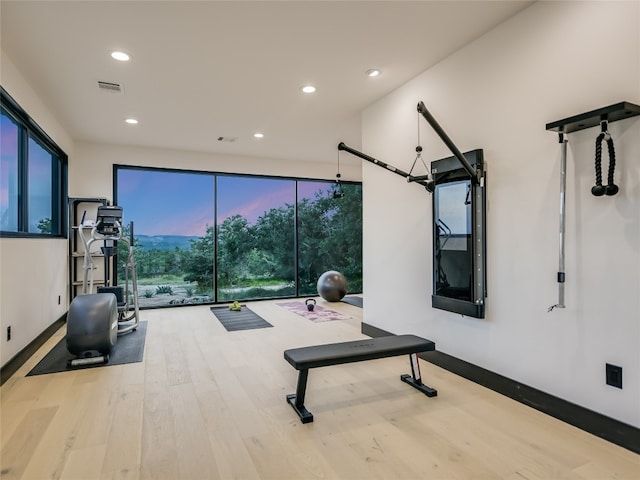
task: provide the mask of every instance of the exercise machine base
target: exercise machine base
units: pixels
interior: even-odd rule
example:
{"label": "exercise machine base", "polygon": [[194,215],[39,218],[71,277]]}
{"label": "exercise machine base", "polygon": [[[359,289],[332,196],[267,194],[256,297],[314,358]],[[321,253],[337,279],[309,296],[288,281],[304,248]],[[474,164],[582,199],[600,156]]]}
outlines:
{"label": "exercise machine base", "polygon": [[104,364],[108,363],[109,359],[109,355],[101,355],[97,356],[90,357],[82,358],[84,357],[76,358],[72,359],[67,362],[67,367],[70,368],[100,364]]}
{"label": "exercise machine base", "polygon": [[433,397],[437,396],[437,390],[434,389],[425,385],[419,380],[414,379],[411,375],[404,374],[400,376],[401,381],[406,383],[417,389],[429,397]]}
{"label": "exercise machine base", "polygon": [[286,396],[287,401],[293,408],[300,418],[302,423],[304,424],[313,422],[313,414],[306,409],[303,405],[298,406],[296,403],[297,396],[294,394],[290,394]]}

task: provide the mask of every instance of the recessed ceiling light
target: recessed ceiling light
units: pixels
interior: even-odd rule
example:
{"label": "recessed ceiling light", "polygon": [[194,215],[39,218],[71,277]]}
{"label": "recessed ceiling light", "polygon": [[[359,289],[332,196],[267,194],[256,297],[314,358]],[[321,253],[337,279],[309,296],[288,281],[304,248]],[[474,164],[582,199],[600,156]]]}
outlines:
{"label": "recessed ceiling light", "polygon": [[111,57],[116,60],[120,61],[125,62],[130,60],[130,55],[124,52],[120,51],[115,51],[111,52]]}
{"label": "recessed ceiling light", "polygon": [[125,121],[125,123],[132,125],[138,124],[139,123],[137,119],[133,118],[127,118],[123,121]]}
{"label": "recessed ceiling light", "polygon": [[259,132],[257,132],[253,134],[254,137],[259,139],[264,137],[264,134]]}
{"label": "recessed ceiling light", "polygon": [[376,77],[380,75],[381,73],[382,72],[378,69],[370,69],[365,72],[367,76],[372,77]]}
{"label": "recessed ceiling light", "polygon": [[301,88],[302,92],[307,93],[313,93],[316,91],[316,87],[315,87],[312,85],[306,85],[302,87]]}

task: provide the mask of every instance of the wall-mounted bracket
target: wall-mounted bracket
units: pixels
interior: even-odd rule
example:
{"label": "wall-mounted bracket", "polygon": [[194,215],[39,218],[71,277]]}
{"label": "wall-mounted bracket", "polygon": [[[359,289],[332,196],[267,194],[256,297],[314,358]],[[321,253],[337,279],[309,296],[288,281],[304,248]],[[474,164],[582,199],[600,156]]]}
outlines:
{"label": "wall-mounted bracket", "polygon": [[578,131],[600,125],[603,120],[609,123],[640,115],[640,106],[629,102],[620,102],[615,104],[546,124],[546,130],[560,132],[569,133]]}

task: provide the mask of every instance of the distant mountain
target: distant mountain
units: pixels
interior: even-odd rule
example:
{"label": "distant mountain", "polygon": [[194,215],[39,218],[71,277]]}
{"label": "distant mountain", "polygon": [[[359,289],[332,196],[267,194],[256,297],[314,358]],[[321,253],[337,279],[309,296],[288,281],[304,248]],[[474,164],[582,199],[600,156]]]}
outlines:
{"label": "distant mountain", "polygon": [[156,235],[152,236],[146,235],[135,235],[135,245],[141,247],[146,251],[153,250],[174,250],[176,247],[183,250],[189,250],[191,246],[191,240],[197,240],[201,238],[197,236],[162,235]]}

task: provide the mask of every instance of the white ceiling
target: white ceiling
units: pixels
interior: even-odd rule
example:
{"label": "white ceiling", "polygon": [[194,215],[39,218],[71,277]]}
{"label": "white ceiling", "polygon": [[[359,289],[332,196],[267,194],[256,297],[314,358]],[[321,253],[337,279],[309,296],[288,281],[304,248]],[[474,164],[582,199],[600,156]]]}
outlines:
{"label": "white ceiling", "polygon": [[[2,48],[35,89],[74,140],[312,161],[336,161],[336,144],[342,141],[355,148],[360,148],[360,111],[528,5],[530,1],[166,1],[0,1]],[[109,93],[97,89],[98,80],[123,84],[124,94]],[[110,59],[109,52],[120,48],[133,56],[129,63],[120,63]],[[298,88],[310,82],[319,89],[312,95],[303,95]],[[382,76],[368,79],[366,69],[381,68]],[[124,117],[137,117],[141,123],[132,127],[123,123]],[[258,130],[266,136],[259,141],[252,136]],[[233,142],[218,141],[219,136],[236,138]]]}

